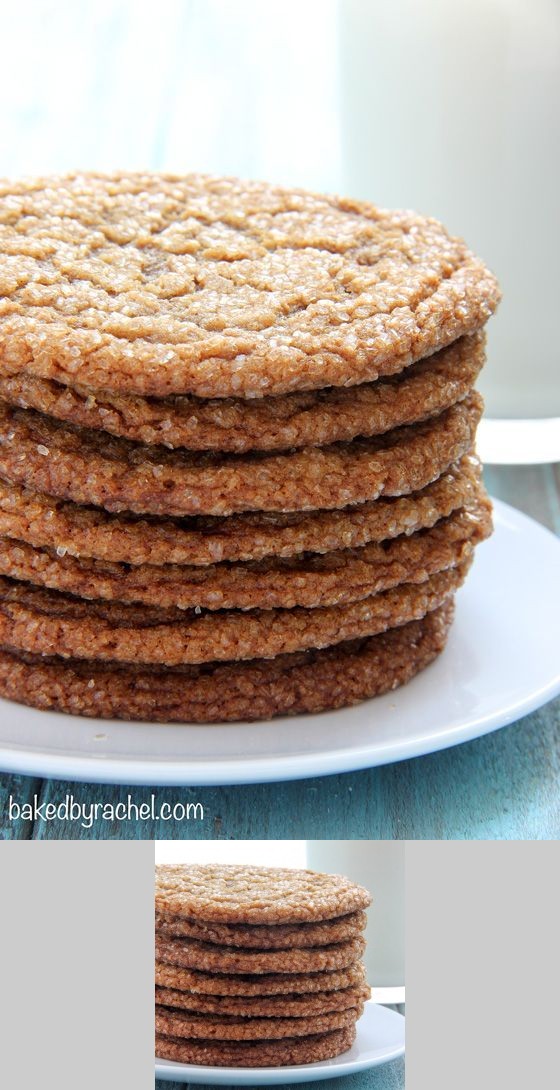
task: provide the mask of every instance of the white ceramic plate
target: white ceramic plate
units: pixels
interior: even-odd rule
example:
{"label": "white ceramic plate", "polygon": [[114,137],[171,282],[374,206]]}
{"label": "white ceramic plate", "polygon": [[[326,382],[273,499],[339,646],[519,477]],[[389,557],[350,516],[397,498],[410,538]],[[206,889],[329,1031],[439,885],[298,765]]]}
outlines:
{"label": "white ceramic plate", "polygon": [[342,1055],[331,1060],[306,1065],[277,1068],[226,1068],[197,1066],[156,1059],[155,1072],[157,1078],[171,1081],[229,1086],[262,1086],[291,1084],[329,1079],[352,1074],[390,1061],[405,1053],[405,1018],[397,1012],[367,1001],[362,1016],[357,1024],[356,1040],[351,1049]]}
{"label": "white ceramic plate", "polygon": [[266,722],[203,726],[162,725],[93,720],[37,710],[0,700],[0,768],[28,774],[130,784],[214,785],[285,780],[360,769],[429,753],[476,737],[510,723],[545,703],[560,691],[560,541],[539,524],[507,505],[495,502],[495,534],[478,549],[474,566],[457,598],[456,617],[445,652],[432,665],[402,689],[347,710]]}

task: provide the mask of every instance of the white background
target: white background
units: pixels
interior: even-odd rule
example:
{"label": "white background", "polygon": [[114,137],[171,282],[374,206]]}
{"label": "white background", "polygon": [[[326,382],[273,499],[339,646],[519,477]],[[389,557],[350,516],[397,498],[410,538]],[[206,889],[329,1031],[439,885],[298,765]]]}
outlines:
{"label": "white background", "polygon": [[270,866],[306,868],[306,841],[267,840],[237,841],[155,841],[155,864],[174,863],[202,863],[247,864]]}

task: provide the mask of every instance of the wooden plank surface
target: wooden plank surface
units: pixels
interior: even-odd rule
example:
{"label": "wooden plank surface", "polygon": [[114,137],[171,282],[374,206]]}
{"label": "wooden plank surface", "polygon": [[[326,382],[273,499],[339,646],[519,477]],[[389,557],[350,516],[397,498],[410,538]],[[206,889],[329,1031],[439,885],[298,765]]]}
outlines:
{"label": "wooden plank surface", "polygon": [[[22,777],[0,776],[3,836],[48,839],[136,839],[368,838],[391,839],[552,839],[560,836],[560,700],[556,700],[507,728],[443,752],[376,769],[286,783],[213,788],[144,788],[80,784],[54,780],[39,782]],[[110,821],[100,815],[89,824],[57,821],[7,822],[7,800],[11,793],[21,803],[38,794],[41,802],[61,805],[69,794],[82,805],[126,803],[129,795],[136,805],[153,802],[158,813],[162,802],[201,802],[205,819],[184,821]],[[486,472],[490,491],[560,532],[559,477],[553,467],[495,467]]]}
{"label": "wooden plank surface", "polygon": [[[44,782],[39,779],[9,774],[0,774],[0,840],[29,839],[33,838],[34,822],[26,816],[25,806],[33,806],[34,796],[40,797],[43,790]],[[13,815],[10,821],[10,811]]]}

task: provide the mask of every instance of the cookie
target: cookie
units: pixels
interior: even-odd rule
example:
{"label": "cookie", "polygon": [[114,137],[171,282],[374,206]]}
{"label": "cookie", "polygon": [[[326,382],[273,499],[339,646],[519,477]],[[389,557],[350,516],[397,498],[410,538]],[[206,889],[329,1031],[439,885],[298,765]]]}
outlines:
{"label": "cookie", "polygon": [[222,924],[287,925],[328,921],[350,912],[362,911],[371,904],[370,892],[344,876],[320,873],[310,870],[249,865],[189,864],[185,865],[169,864],[156,866],[155,889],[155,909],[168,915]]}
{"label": "cookie", "polygon": [[277,1067],[318,1062],[335,1057],[349,1050],[355,1039],[355,1023],[343,1029],[323,1034],[315,1034],[303,1037],[256,1041],[218,1042],[169,1037],[156,1033],[156,1057],[183,1063],[224,1067]]}
{"label": "cookie", "polygon": [[191,1012],[187,1012],[156,1006],[155,1033],[183,1038],[225,1041],[232,1040],[271,1040],[325,1033],[354,1024],[363,1012],[363,1003],[356,1008],[307,1017],[288,1018],[276,1017],[259,1018],[255,1017],[249,1018],[221,1015],[209,1015],[197,1016]]}
{"label": "cookie", "polygon": [[157,932],[164,937],[178,938],[187,937],[228,946],[232,945],[244,948],[266,949],[323,945],[353,938],[365,929],[367,918],[363,911],[355,911],[323,922],[301,923],[294,925],[282,925],[228,924],[187,918],[176,914],[156,912],[155,923]]}
{"label": "cookie", "polygon": [[188,1010],[202,1014],[232,1015],[240,1017],[306,1017],[355,1008],[371,997],[371,989],[365,984],[358,986],[323,992],[269,996],[214,996],[156,986],[155,991],[156,1005]]}
{"label": "cookie", "polygon": [[0,397],[12,405],[37,410],[60,420],[147,444],[227,452],[268,451],[324,445],[382,433],[403,425],[414,423],[441,412],[466,396],[473,385],[484,362],[484,334],[478,334],[461,339],[435,355],[414,365],[398,376],[349,388],[332,387],[317,392],[295,393],[260,399],[217,399],[205,401],[195,397],[147,398],[73,387],[22,373],[12,376],[0,376]]}
{"label": "cookie", "polygon": [[276,996],[288,997],[287,1002],[291,1001],[292,997],[322,995],[353,989],[362,989],[365,985],[364,966],[359,962],[344,969],[304,974],[260,974],[255,976],[239,974],[231,975],[220,973],[189,970],[155,960],[155,983],[163,988],[172,989],[193,993],[199,996],[239,997],[243,999]]}
{"label": "cookie", "polygon": [[228,178],[142,174],[77,174],[1,184],[0,196],[0,370],[6,375],[24,372],[42,378],[141,395],[194,394],[201,397],[260,396],[324,387],[354,385],[396,372],[483,325],[497,305],[499,294],[495,279],[460,240],[451,238],[438,222],[409,212],[388,212],[370,204]]}
{"label": "cookie", "polygon": [[430,663],[443,651],[454,611],[451,598],[444,605],[416,621],[367,639],[338,644],[330,648],[239,663],[157,669],[37,656],[16,655],[0,650],[0,694],[8,699],[40,708],[101,718],[159,722],[212,722],[266,720],[276,716],[318,712],[348,706],[398,688]]}
{"label": "cookie", "polygon": [[395,430],[378,437],[283,454],[224,455],[182,452],[132,443],[100,433],[60,423],[31,410],[15,409],[0,401],[0,473],[6,480],[81,504],[93,504],[110,510],[178,516],[197,514],[226,515],[248,510],[273,511],[338,508],[388,495],[406,494],[425,487],[471,448],[483,405],[479,395],[471,392],[465,400],[426,422]]}
{"label": "cookie", "polygon": [[382,543],[372,543],[353,550],[341,550],[321,556],[306,556],[200,567],[172,566],[165,568],[148,565],[139,567],[64,556],[20,542],[0,538],[0,574],[85,598],[133,602],[164,607],[222,609],[288,608],[339,605],[367,597],[403,583],[420,583],[434,573],[459,564],[468,550],[489,535],[491,528],[490,503],[481,498],[478,504],[455,513],[428,530]]}
{"label": "cookie", "polygon": [[[361,937],[321,947],[307,948],[289,948],[285,950],[244,950],[232,947],[223,947],[190,939],[172,939],[156,934],[155,946],[157,959],[181,967],[211,972],[252,974],[267,973],[305,973],[344,968],[361,958],[365,950],[365,940]],[[271,911],[279,913],[279,906],[272,906]]]}
{"label": "cookie", "polygon": [[460,507],[472,503],[480,491],[480,465],[474,454],[468,454],[425,488],[408,496],[384,498],[340,510],[285,514],[277,513],[248,513],[224,518],[200,517],[180,520],[144,518],[123,514],[113,514],[91,507],[83,507],[0,480],[0,534],[41,547],[54,549],[58,555],[83,556],[135,565],[189,564],[202,566],[221,561],[260,559],[266,556],[293,556],[303,552],[323,553],[346,547],[355,547],[428,528]]}
{"label": "cookie", "polygon": [[83,659],[171,666],[275,656],[374,635],[422,617],[445,602],[465,580],[471,558],[467,551],[460,565],[430,577],[419,585],[405,584],[347,605],[304,609],[200,612],[176,610],[111,602],[88,601],[0,577],[0,646],[10,650]]}

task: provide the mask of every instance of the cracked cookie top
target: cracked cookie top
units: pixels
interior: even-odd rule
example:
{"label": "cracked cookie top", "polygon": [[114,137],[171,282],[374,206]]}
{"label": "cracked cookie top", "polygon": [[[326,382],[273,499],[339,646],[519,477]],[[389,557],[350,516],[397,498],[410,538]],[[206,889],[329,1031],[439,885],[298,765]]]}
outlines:
{"label": "cracked cookie top", "polygon": [[140,174],[77,174],[0,184],[0,374],[22,373],[108,391],[149,395],[192,394],[202,397],[252,397],[360,383],[393,373],[482,326],[498,304],[499,292],[496,280],[459,239],[451,238],[437,221],[406,211],[386,211],[366,203],[229,178]]}
{"label": "cracked cookie top", "polygon": [[191,918],[236,923],[292,923],[327,919],[365,908],[370,904],[371,896],[366,890],[342,876],[321,874],[305,870],[268,867],[208,864],[210,865],[161,865],[156,868],[156,910]]}

